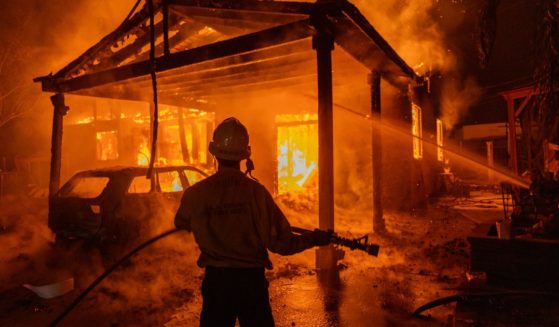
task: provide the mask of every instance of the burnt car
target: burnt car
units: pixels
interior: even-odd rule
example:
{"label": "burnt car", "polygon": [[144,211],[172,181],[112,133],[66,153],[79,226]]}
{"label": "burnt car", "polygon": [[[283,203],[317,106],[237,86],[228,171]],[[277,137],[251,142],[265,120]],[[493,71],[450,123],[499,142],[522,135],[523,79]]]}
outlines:
{"label": "burnt car", "polygon": [[168,166],[166,167],[155,167],[153,178],[146,178],[147,167],[118,167],[90,170],[77,173],[66,182],[52,199],[48,225],[56,235],[57,240],[65,240],[82,239],[99,241],[103,243],[131,244],[173,227],[173,217],[179,205],[183,190],[208,176],[202,170],[189,166]]}

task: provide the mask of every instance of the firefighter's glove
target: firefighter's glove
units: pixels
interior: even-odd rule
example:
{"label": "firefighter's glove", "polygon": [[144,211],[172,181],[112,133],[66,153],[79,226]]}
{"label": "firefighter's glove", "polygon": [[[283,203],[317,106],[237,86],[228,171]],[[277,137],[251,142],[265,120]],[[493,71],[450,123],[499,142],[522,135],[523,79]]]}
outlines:
{"label": "firefighter's glove", "polygon": [[330,230],[328,231],[324,231],[319,229],[315,229],[312,233],[312,237],[315,245],[318,246],[324,246],[330,244],[332,239],[333,233],[334,232]]}

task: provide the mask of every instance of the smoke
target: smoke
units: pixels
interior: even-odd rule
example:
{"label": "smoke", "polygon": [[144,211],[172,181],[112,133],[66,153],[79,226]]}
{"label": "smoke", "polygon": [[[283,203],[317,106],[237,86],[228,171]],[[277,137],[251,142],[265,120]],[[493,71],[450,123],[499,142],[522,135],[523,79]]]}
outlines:
{"label": "smoke", "polygon": [[[16,89],[24,92],[11,93],[12,99],[7,103],[10,107],[0,111],[0,115],[17,111],[16,115],[0,128],[0,155],[8,158],[8,168],[14,167],[13,157],[17,155],[27,155],[48,154],[49,147],[52,106],[49,99],[50,94],[42,92],[39,84],[33,83],[32,78],[55,72],[80,55],[92,45],[117,27],[132,7],[136,0],[107,1],[81,1],[60,0],[48,1],[31,0],[27,1],[7,1],[0,12],[0,27],[3,32],[0,35],[0,61],[13,63],[0,73],[0,91]],[[0,117],[1,122],[6,117]]]}
{"label": "smoke", "polygon": [[[0,202],[0,239],[4,247],[0,254],[0,263],[3,268],[0,272],[0,308],[14,307],[15,312],[0,312],[0,324],[8,324],[10,317],[18,316],[20,311],[28,314],[19,323],[23,325],[35,325],[40,321],[48,321],[63,310],[69,299],[73,299],[111,264],[141,242],[172,227],[176,208],[161,200],[157,206],[161,208],[159,213],[145,221],[128,221],[130,225],[141,224],[143,234],[141,238],[121,244],[109,244],[78,240],[64,243],[56,242],[54,236],[47,226],[47,208],[39,202],[31,202],[27,199],[9,197],[10,202]],[[181,231],[140,252],[113,272],[66,318],[69,325],[76,325],[85,320],[90,324],[137,325],[162,325],[170,319],[176,309],[200,298],[199,288],[202,271],[196,265],[196,259],[199,253],[191,235]],[[22,291],[21,285],[25,283],[40,286],[64,280],[70,277],[74,277],[76,289],[63,297],[64,301],[55,300],[46,302]],[[29,314],[30,310],[36,311],[43,307],[49,315]],[[6,296],[15,292],[18,296],[13,299]],[[26,200],[26,206],[20,205]]]}
{"label": "smoke", "polygon": [[445,103],[441,107],[441,115],[447,129],[451,129],[466,115],[470,107],[480,96],[481,92],[474,78],[470,76],[462,76],[459,55],[454,51],[448,40],[460,25],[464,23],[466,9],[466,5],[455,1],[427,0],[399,0],[379,1],[355,0],[356,4],[372,24],[410,66],[420,75],[428,74],[435,72],[442,75],[443,89],[441,101]]}
{"label": "smoke", "polygon": [[447,71],[453,69],[456,64],[456,58],[451,54],[446,46],[443,32],[433,17],[433,8],[438,1],[432,0],[398,0],[378,1],[358,0],[354,2],[372,24],[410,66],[416,68],[420,73],[429,70],[440,70]]}
{"label": "smoke", "polygon": [[466,110],[478,100],[481,94],[481,90],[476,82],[473,78],[468,78],[464,81],[453,79],[448,81],[442,86],[440,103],[441,105],[441,119],[445,125],[445,129],[450,130],[467,114]]}

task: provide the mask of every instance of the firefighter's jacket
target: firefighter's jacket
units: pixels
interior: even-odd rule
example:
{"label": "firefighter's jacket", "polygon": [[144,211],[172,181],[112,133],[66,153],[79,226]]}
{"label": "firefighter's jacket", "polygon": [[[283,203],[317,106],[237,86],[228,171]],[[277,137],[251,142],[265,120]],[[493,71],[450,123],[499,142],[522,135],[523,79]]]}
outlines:
{"label": "firefighter's jacket", "polygon": [[200,267],[212,266],[217,267],[234,267],[238,268],[261,267],[272,268],[267,250],[283,255],[293,254],[314,246],[311,234],[296,235],[291,232],[290,224],[265,187],[244,175],[240,170],[233,168],[220,168],[217,173],[193,185],[185,191],[175,218],[176,227],[193,232],[195,239],[201,250],[201,254],[197,262]]}

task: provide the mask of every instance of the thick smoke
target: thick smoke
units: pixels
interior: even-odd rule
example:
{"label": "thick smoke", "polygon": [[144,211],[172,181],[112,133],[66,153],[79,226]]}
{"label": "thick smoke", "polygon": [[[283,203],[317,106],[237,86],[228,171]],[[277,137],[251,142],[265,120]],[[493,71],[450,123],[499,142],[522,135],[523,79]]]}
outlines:
{"label": "thick smoke", "polygon": [[[372,24],[410,66],[415,69],[418,74],[440,73],[444,78],[442,97],[441,116],[446,128],[451,129],[463,118],[471,106],[479,97],[481,92],[473,77],[460,77],[460,62],[459,57],[448,44],[447,39],[456,27],[463,23],[464,16],[460,14],[459,3],[448,1],[445,7],[445,1],[433,0],[399,0],[379,1],[355,0],[354,2],[368,18]],[[441,22],[444,18],[445,24],[444,29]]]}
{"label": "thick smoke", "polygon": [[466,116],[467,110],[481,95],[481,90],[473,78],[469,78],[464,81],[453,79],[448,81],[442,86],[441,99],[441,119],[445,125],[445,129],[450,130]]}
{"label": "thick smoke", "polygon": [[[2,31],[0,38],[0,61],[12,63],[0,73],[0,94],[3,106],[9,106],[0,111],[0,121],[6,118],[6,114],[18,109],[18,114],[0,127],[0,156],[12,157],[16,155],[48,155],[49,148],[52,106],[49,99],[50,94],[42,92],[38,83],[33,83],[33,78],[55,72],[80,55],[92,45],[117,27],[134,4],[134,0],[108,1],[72,1],[66,0],[44,1],[31,0],[27,1],[8,1],[4,3],[0,12],[0,27]],[[10,93],[10,97],[4,98],[4,91],[15,89],[19,92]],[[8,170],[14,168],[14,160],[8,160],[7,165]]]}
{"label": "thick smoke", "polygon": [[431,10],[437,1],[433,0],[399,0],[379,1],[357,0],[353,1],[377,30],[409,64],[420,72],[424,72],[431,69],[448,71],[454,68],[456,64],[456,58],[448,50],[444,41],[444,34],[433,18]]}

